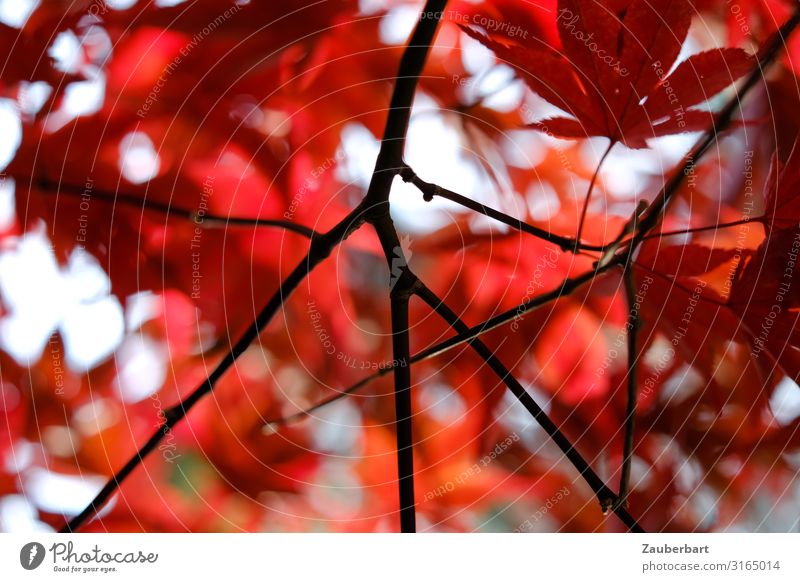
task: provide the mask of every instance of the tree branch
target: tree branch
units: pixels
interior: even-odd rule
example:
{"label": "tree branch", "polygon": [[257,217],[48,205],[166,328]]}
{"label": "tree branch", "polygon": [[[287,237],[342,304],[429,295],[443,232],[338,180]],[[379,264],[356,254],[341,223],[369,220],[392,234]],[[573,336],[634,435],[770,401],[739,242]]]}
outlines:
{"label": "tree branch", "polygon": [[415,510],[412,415],[409,333],[409,298],[407,294],[393,295],[391,301],[395,387],[396,432],[401,532],[411,533],[416,531]]}
{"label": "tree branch", "polygon": [[104,190],[93,187],[89,189],[72,184],[56,183],[46,179],[40,179],[35,182],[37,187],[44,194],[57,197],[62,194],[72,197],[81,197],[88,194],[92,198],[111,204],[119,203],[164,214],[169,218],[176,217],[189,220],[200,226],[214,225],[222,227],[233,226],[244,226],[280,228],[310,238],[321,235],[321,233],[311,228],[284,220],[222,216],[206,212],[202,214],[168,204],[150,200],[131,194]]}
{"label": "tree branch", "polygon": [[390,214],[389,197],[394,176],[401,170],[411,110],[418,83],[439,25],[447,0],[427,0],[401,61],[377,160],[364,201],[366,219],[373,227],[380,241],[389,270],[395,390],[396,429],[401,532],[408,533],[415,531],[411,390],[408,306],[409,298],[414,291],[415,279],[409,271],[406,258]]}
{"label": "tree branch", "polygon": [[[189,396],[165,412],[163,424],[134,455],[104,486],[89,506],[64,526],[62,532],[75,531],[109,499],[127,477],[189,411],[196,403],[213,390],[216,383],[255,339],[280,308],[287,297],[316,266],[330,255],[333,249],[366,221],[374,225],[385,218],[390,221],[388,203],[389,192],[394,175],[399,171],[413,96],[432,41],[439,23],[438,19],[424,18],[426,14],[442,13],[447,0],[428,0],[419,24],[403,54],[377,163],[365,198],[352,212],[327,233],[312,237],[309,252],[284,281],[241,338],[230,350],[208,378],[201,383]],[[387,242],[387,230],[375,227],[383,243]],[[391,232],[398,238],[392,226]]]}
{"label": "tree branch", "polygon": [[[595,271],[590,271],[571,279],[566,279],[559,288],[529,300],[481,324],[467,328],[448,339],[433,345],[411,356],[408,362],[415,364],[445,353],[477,337],[510,321],[523,314],[536,309],[568,295],[595,278]],[[265,426],[277,427],[301,420],[319,409],[336,402],[360,390],[373,381],[394,371],[395,366],[390,362],[387,366],[370,375],[363,378],[339,393],[329,397],[308,408],[284,417],[265,420]],[[615,265],[607,265],[602,271],[607,271]]]}
{"label": "tree branch", "polygon": [[405,182],[411,183],[421,191],[425,200],[430,201],[437,196],[448,200],[498,221],[517,230],[558,245],[563,251],[574,251],[576,247],[580,250],[603,251],[603,246],[578,243],[577,239],[567,237],[555,234],[508,215],[495,209],[470,199],[460,194],[423,180],[408,165],[404,165],[400,175]]}
{"label": "tree branch", "polygon": [[715,231],[721,229],[747,224],[754,222],[761,222],[766,218],[762,215],[761,217],[751,218],[747,218],[734,221],[699,227],[658,232],[642,237],[642,240],[648,240],[656,238],[660,238],[670,236],[696,233],[708,231]]}
{"label": "tree branch", "polygon": [[[613,510],[631,531],[639,532],[644,530],[621,504],[615,503],[619,498],[598,476],[569,440],[490,349],[479,339],[474,338],[465,341],[471,346],[554,441],[593,491],[604,508]],[[398,366],[393,364],[363,379],[341,392],[307,409],[282,418],[267,420],[265,425],[273,429],[306,417],[316,410],[352,394],[365,386],[373,380],[388,374],[390,370],[397,370]],[[470,329],[436,294],[415,277],[414,293],[418,296],[449,324],[456,332],[465,333]],[[409,358],[409,365],[432,357],[430,351],[424,351]]]}

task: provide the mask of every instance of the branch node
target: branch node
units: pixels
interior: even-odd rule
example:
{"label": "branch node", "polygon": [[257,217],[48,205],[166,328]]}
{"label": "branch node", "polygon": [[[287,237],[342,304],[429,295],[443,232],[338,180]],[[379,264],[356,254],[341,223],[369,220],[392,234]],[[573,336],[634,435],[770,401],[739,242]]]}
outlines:
{"label": "branch node", "polygon": [[399,277],[391,289],[390,293],[390,297],[394,299],[400,299],[407,300],[421,289],[421,282],[417,276],[409,269],[407,265],[402,265]]}
{"label": "branch node", "polygon": [[426,188],[423,192],[423,200],[427,202],[431,202],[435,196],[440,195],[442,189],[437,185],[433,185],[433,189]]}
{"label": "branch node", "polygon": [[404,164],[401,169],[399,173],[400,176],[404,182],[409,183],[413,182],[416,177],[417,177],[415,173],[411,167],[406,164]]}

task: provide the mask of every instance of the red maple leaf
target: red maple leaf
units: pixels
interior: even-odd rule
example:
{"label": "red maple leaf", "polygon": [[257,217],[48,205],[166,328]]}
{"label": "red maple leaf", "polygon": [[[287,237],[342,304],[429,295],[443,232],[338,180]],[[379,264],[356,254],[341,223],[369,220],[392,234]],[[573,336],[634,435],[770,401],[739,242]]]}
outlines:
{"label": "red maple leaf", "polygon": [[634,0],[621,17],[605,2],[597,0],[560,0],[556,22],[563,49],[559,52],[541,42],[539,48],[507,43],[471,29],[464,29],[518,70],[530,88],[546,100],[574,117],[554,117],[534,123],[532,127],[558,137],[572,138],[604,136],[633,148],[646,147],[646,139],[661,136],[704,129],[712,122],[712,112],[693,108],[720,92],[748,71],[755,60],[743,50],[735,48],[714,49],[690,56],[672,71],[691,25],[692,9],[688,0]]}

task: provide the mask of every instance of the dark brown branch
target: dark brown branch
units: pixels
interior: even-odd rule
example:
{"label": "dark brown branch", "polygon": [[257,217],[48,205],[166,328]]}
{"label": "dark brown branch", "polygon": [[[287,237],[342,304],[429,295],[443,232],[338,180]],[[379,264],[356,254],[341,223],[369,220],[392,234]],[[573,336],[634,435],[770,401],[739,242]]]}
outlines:
{"label": "dark brown branch", "polygon": [[409,270],[399,238],[390,215],[389,195],[394,177],[401,169],[411,110],[418,83],[437,31],[447,0],[428,0],[423,9],[420,19],[402,56],[376,163],[364,201],[366,219],[373,227],[380,241],[390,272],[391,317],[392,321],[398,475],[401,531],[407,533],[416,531],[415,525],[413,452],[408,304],[415,282]]}
{"label": "dark brown branch", "polygon": [[[612,508],[631,531],[643,531],[634,518],[619,504],[615,502],[620,498],[597,475],[568,439],[489,348],[480,339],[474,338],[466,341],[475,350],[554,441],[592,489],[604,508]],[[354,393],[368,384],[373,380],[386,375],[397,368],[393,363],[371,375],[364,378],[343,391],[307,409],[285,417],[266,421],[266,425],[274,429],[278,427],[307,417],[315,411]],[[431,290],[416,279],[413,292],[417,295],[459,333],[466,333],[470,328]],[[410,365],[432,357],[430,350],[426,350],[409,358]]]}
{"label": "dark brown branch", "polygon": [[285,220],[223,216],[205,212],[201,213],[192,211],[169,204],[151,200],[128,193],[107,191],[93,187],[89,188],[80,187],[73,184],[58,183],[45,179],[40,179],[35,182],[38,189],[44,194],[51,196],[65,195],[71,197],[81,197],[86,195],[106,203],[113,204],[120,203],[126,205],[164,214],[169,218],[175,217],[189,220],[200,226],[247,226],[280,228],[310,238],[321,234],[314,229]]}
{"label": "dark brown branch", "polygon": [[627,402],[624,429],[623,450],[619,492],[619,499],[615,502],[614,507],[620,506],[627,509],[627,499],[629,492],[630,477],[634,446],[635,417],[638,396],[637,375],[637,361],[638,357],[637,344],[638,332],[640,327],[639,308],[636,302],[636,291],[634,283],[632,268],[627,268],[623,274],[623,279],[629,311],[627,326],[627,357],[626,392]]}
{"label": "dark brown branch", "polygon": [[411,183],[421,191],[425,200],[430,201],[436,196],[448,200],[498,221],[517,230],[558,245],[563,251],[571,251],[575,249],[594,251],[602,251],[605,247],[597,245],[578,244],[576,239],[555,234],[508,215],[502,212],[470,199],[460,194],[423,180],[408,166],[404,165],[401,175],[404,181]]}
{"label": "dark brown branch", "polygon": [[[104,486],[89,506],[65,525],[61,532],[75,531],[110,498],[122,482],[145,458],[199,400],[212,391],[216,383],[255,339],[280,308],[288,295],[292,292],[314,267],[329,256],[333,248],[368,220],[373,224],[384,215],[388,218],[388,198],[393,176],[399,170],[412,101],[420,75],[439,22],[422,18],[401,60],[400,70],[393,94],[381,148],[368,192],[359,206],[327,233],[312,237],[309,252],[285,280],[242,337],[230,350],[208,378],[187,397],[165,413],[163,424],[119,471]],[[442,13],[446,0],[428,0],[424,13]],[[377,229],[379,236],[386,235],[386,231]]]}
{"label": "dark brown branch", "polygon": [[409,298],[407,294],[393,294],[391,302],[395,387],[396,433],[401,532],[409,533],[416,532],[414,487],[414,478],[411,387],[409,331]]}
{"label": "dark brown branch", "polygon": [[565,279],[558,288],[533,298],[527,299],[516,307],[507,310],[479,324],[470,327],[462,332],[419,353],[419,358],[423,359],[444,353],[468,341],[505,324],[526,313],[541,306],[569,295],[584,285],[592,281],[599,275],[616,266],[613,262],[595,270],[584,273],[575,277]]}
{"label": "dark brown branch", "polygon": [[[245,334],[230,351],[210,376],[183,401],[166,412],[164,424],[107,484],[96,497],[92,504],[67,524],[62,531],[73,531],[81,526],[116,490],[121,482],[158,444],[201,398],[213,390],[215,383],[255,339],[281,306],[286,297],[316,265],[327,257],[335,246],[361,225],[366,217],[379,234],[386,256],[390,260],[388,249],[397,237],[395,230],[376,226],[389,219],[388,197],[392,179],[400,171],[409,113],[418,80],[439,21],[423,19],[415,31],[402,59],[380,152],[367,195],[361,205],[328,233],[313,238],[308,255],[282,284]],[[717,134],[729,125],[742,97],[755,86],[763,69],[773,61],[800,20],[799,8],[768,43],[759,60],[759,68],[751,74],[739,92],[716,117],[712,127],[685,159],[681,169],[667,183],[642,220],[639,229],[629,243],[631,249],[636,247],[659,221],[671,198],[681,185],[686,171],[717,140]],[[419,359],[431,357],[472,339],[537,306],[572,292],[613,266],[629,263],[630,251],[603,262],[592,272],[566,280],[558,290],[525,302],[518,308],[494,317],[479,325],[465,329],[452,338],[421,353]],[[429,0],[424,9],[425,13],[441,13],[447,0]],[[393,308],[393,319],[407,335],[407,318]],[[404,350],[400,345],[396,351]]]}

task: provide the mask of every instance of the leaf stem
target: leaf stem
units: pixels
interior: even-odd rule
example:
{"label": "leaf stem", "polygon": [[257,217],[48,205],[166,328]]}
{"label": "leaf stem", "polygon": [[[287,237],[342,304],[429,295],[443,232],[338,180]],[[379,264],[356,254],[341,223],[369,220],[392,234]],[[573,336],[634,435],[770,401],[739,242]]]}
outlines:
{"label": "leaf stem", "polygon": [[604,163],[614,146],[617,142],[612,139],[600,159],[590,181],[582,208],[575,240],[575,249],[578,250],[581,239],[588,208],[592,193],[600,171]]}

